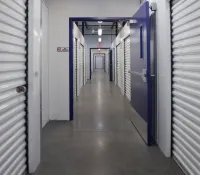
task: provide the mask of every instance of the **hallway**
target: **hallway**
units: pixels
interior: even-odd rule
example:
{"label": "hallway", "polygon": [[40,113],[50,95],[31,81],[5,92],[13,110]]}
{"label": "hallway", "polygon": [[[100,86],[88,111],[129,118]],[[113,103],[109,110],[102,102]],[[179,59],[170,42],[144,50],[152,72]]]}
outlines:
{"label": "hallway", "polygon": [[92,76],[92,81],[87,83],[87,84],[82,90],[80,96],[76,102],[74,122],[50,121],[43,130],[42,137],[42,158],[40,166],[35,174],[36,175],[183,175],[183,173],[172,159],[166,159],[157,146],[150,147],[148,148],[143,141],[130,121],[129,118],[132,112],[127,100],[122,96],[120,91],[114,84],[109,82],[108,75],[101,71],[95,71]]}

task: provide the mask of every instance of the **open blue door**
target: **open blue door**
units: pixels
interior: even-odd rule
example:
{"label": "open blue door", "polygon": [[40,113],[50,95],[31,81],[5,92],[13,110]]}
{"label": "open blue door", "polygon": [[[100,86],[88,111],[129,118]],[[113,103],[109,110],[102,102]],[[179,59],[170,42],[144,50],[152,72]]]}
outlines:
{"label": "open blue door", "polygon": [[135,20],[130,21],[131,33],[131,68],[130,72],[131,76],[131,104],[135,110],[135,115],[131,117],[132,122],[135,126],[144,140],[149,146],[152,142],[152,127],[151,129],[152,123],[152,107],[151,100],[152,102],[151,83],[151,61],[150,54],[151,56],[150,49],[150,27],[149,6],[149,2],[145,2],[133,17]]}

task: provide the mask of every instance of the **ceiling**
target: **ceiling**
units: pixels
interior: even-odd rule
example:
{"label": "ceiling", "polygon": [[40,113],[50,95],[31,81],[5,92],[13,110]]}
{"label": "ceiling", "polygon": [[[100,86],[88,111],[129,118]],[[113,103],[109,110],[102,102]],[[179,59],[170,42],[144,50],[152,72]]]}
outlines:
{"label": "ceiling", "polygon": [[[103,31],[103,35],[116,35],[116,22],[102,22],[101,24],[97,21],[93,22],[89,21],[88,22],[84,22],[84,34],[88,35],[89,34],[93,35],[97,35],[98,31],[99,28],[101,27]],[[83,28],[82,21],[80,21],[77,23],[80,30],[81,32],[82,30],[82,26]]]}

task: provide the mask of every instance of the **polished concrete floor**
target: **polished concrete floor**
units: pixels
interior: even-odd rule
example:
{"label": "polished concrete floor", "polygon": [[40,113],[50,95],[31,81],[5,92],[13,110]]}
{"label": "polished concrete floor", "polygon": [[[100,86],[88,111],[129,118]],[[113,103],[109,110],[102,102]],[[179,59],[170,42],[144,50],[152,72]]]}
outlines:
{"label": "polished concrete floor", "polygon": [[93,75],[92,79],[82,90],[80,96],[76,101],[75,118],[74,122],[57,122],[55,121],[49,122],[43,131],[42,140],[42,161],[35,175],[184,175],[172,159],[168,159],[164,157],[159,148],[155,146],[151,147],[147,147],[131,123],[129,118],[132,113],[131,109],[127,101],[121,94],[119,89],[113,84],[109,82],[108,77],[103,71],[96,71]]}

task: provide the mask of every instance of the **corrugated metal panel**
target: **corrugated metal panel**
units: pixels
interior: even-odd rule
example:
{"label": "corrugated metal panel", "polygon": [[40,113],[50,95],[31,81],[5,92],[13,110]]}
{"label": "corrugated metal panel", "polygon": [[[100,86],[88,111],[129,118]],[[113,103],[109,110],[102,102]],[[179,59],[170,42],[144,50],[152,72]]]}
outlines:
{"label": "corrugated metal panel", "polygon": [[78,45],[77,40],[75,37],[74,44],[74,53],[73,51],[74,55],[74,65],[73,63],[74,67],[74,97],[77,97],[78,96],[77,91],[77,79],[78,81],[77,77],[78,65],[77,61],[78,57],[77,59],[78,55],[77,51],[78,53],[78,48],[76,47],[78,47],[77,43]]}
{"label": "corrugated metal panel", "polygon": [[179,164],[184,171],[189,175],[200,175],[200,0],[181,0],[177,1],[173,0],[172,3],[172,32],[173,52],[172,50],[173,56],[173,98],[173,123],[172,127],[173,139],[172,151],[175,159]]}
{"label": "corrugated metal panel", "polygon": [[84,83],[84,46],[81,44],[80,43],[79,50],[79,77],[80,85],[80,89],[83,87]]}
{"label": "corrugated metal panel", "polygon": [[25,117],[26,113],[25,111],[26,105],[25,103],[26,97],[24,92],[16,92],[18,87],[26,85],[26,41],[26,9],[25,0],[8,0],[4,1],[0,1],[0,175],[21,175],[26,173],[27,168],[26,164],[27,162],[26,155],[27,151],[26,148],[26,122]]}
{"label": "corrugated metal panel", "polygon": [[81,45],[82,49],[81,48],[82,52],[82,86],[84,86],[85,82],[84,84],[85,76],[85,60],[84,47],[85,46]]}
{"label": "corrugated metal panel", "polygon": [[124,62],[124,87],[125,85],[124,92],[125,96],[127,97],[130,102],[131,100],[131,76],[129,72],[131,68],[130,63],[130,35],[129,37],[125,39],[124,46],[125,53]]}
{"label": "corrugated metal panel", "polygon": [[121,56],[121,44],[119,44],[118,46],[117,44],[116,51],[117,54],[115,55],[117,56],[116,63],[116,83],[121,89],[121,64],[120,66],[121,60],[120,62]]}

